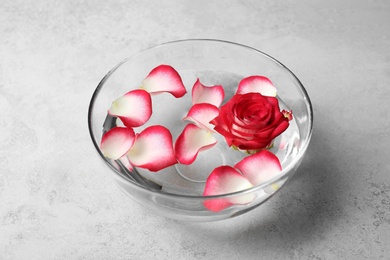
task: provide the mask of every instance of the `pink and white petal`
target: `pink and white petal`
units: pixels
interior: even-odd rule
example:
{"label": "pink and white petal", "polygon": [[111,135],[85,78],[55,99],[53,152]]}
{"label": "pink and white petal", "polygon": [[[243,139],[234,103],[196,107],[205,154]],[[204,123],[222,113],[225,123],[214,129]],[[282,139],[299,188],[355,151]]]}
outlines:
{"label": "pink and white petal", "polygon": [[130,127],[136,127],[140,126],[144,124],[148,121],[152,114],[152,103],[150,94],[147,91],[139,89],[129,91],[129,92],[115,100],[112,104],[108,111],[111,116],[115,116],[119,117],[125,126]]}
{"label": "pink and white petal", "polygon": [[242,174],[244,176],[254,185],[258,185],[267,181],[276,176],[282,169],[280,162],[277,156],[271,152],[267,150],[262,150],[254,154],[249,156],[245,158],[235,165],[234,168],[238,169]]}
{"label": "pink and white petal", "polygon": [[133,129],[124,127],[114,127],[105,133],[102,138],[100,146],[101,151],[105,157],[116,160],[120,158],[128,152],[133,145],[135,138],[135,134]]}
{"label": "pink and white petal", "polygon": [[175,145],[175,153],[177,158],[180,163],[188,165],[194,162],[199,152],[211,148],[218,142],[212,134],[212,133],[197,126],[193,124],[188,124],[184,129],[177,139]]}
{"label": "pink and white petal", "polygon": [[275,87],[271,81],[266,77],[262,76],[256,76],[250,76],[246,78],[243,79],[239,84],[236,94],[244,94],[252,92],[256,92],[259,93],[264,96],[268,96],[272,97],[276,96],[277,91]]}
{"label": "pink and white petal", "polygon": [[221,85],[207,86],[203,85],[198,78],[197,80],[193,86],[192,91],[192,102],[193,104],[204,103],[208,103],[218,107],[220,106],[224,98],[224,90],[222,86]]}
{"label": "pink and white petal", "polygon": [[141,84],[141,88],[151,93],[156,93],[167,92],[171,93],[174,97],[178,98],[183,96],[187,92],[185,87],[179,74],[174,68],[168,65],[159,65],[150,72],[147,77],[143,80]]}
{"label": "pink and white petal", "polygon": [[160,125],[153,125],[143,130],[136,138],[134,144],[128,152],[127,155],[129,160],[133,165],[141,168],[145,168],[151,171],[155,172],[163,169],[177,163],[173,148],[172,135],[168,129]]}
{"label": "pink and white petal", "polygon": [[183,120],[187,120],[193,122],[198,126],[203,129],[214,132],[213,127],[214,129],[214,125],[209,122],[216,118],[219,114],[219,109],[215,106],[211,104],[205,103],[199,103],[201,104],[196,104],[192,106],[187,115]]}
{"label": "pink and white petal", "polygon": [[[253,187],[251,183],[235,169],[229,166],[222,166],[215,168],[206,181],[205,187],[204,191],[203,196],[212,196],[225,194],[232,193],[244,190]],[[206,199],[204,202],[204,206],[211,211],[218,212],[232,205],[240,204],[238,205],[246,204],[250,203],[254,198],[253,194],[249,193],[249,194],[242,195],[230,196],[226,198],[218,198]]]}

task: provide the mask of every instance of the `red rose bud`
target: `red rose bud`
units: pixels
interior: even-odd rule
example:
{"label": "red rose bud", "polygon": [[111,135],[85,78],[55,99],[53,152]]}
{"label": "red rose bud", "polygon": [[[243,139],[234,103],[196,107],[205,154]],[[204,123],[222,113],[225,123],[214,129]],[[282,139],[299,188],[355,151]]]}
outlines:
{"label": "red rose bud", "polygon": [[252,93],[240,94],[234,95],[226,104],[221,107],[219,115],[209,123],[215,125],[214,129],[219,133],[224,136],[229,146],[235,146],[242,150],[257,150],[265,148],[271,143],[273,139],[285,131],[289,125],[289,120],[280,110],[277,98],[262,95],[259,93],[250,92]]}

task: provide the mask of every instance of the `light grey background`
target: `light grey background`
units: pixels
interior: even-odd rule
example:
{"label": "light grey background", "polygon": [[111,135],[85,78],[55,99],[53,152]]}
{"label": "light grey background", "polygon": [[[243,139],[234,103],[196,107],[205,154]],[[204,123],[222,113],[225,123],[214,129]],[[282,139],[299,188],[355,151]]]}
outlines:
{"label": "light grey background", "polygon": [[[311,1],[270,0],[266,1],[100,1],[1,0],[0,8],[0,259],[390,259],[390,160],[389,156],[390,134],[390,0]],[[214,38],[238,42],[264,51],[282,62],[294,72],[306,87],[314,105],[315,125],[311,144],[299,170],[291,182],[267,203],[251,212],[233,219],[212,223],[181,223],[155,215],[129,199],[116,187],[93,147],[87,130],[87,111],[90,98],[101,78],[122,59],[143,49],[163,42],[185,38]]]}

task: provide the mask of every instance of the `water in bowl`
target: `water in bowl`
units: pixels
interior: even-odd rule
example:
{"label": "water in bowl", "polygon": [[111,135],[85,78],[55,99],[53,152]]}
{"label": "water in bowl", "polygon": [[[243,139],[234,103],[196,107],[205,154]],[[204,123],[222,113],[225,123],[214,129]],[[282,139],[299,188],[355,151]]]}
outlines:
{"label": "water in bowl", "polygon": [[[146,169],[136,167],[130,172],[120,160],[111,162],[122,176],[149,189],[170,193],[183,195],[198,196],[202,195],[205,183],[207,178],[214,168],[223,165],[228,165],[233,166],[248,155],[242,151],[238,151],[228,146],[223,136],[215,132],[214,137],[219,141],[214,147],[205,151],[201,151],[198,155],[196,161],[190,165],[177,164],[164,169],[158,172],[151,172]],[[174,142],[181,133],[186,125],[190,122],[182,120],[186,115],[192,105],[191,96],[191,88],[198,77],[204,85],[223,85],[225,92],[225,97],[223,104],[233,96],[236,91],[238,83],[244,77],[233,73],[213,71],[201,71],[183,70],[179,72],[182,77],[183,82],[187,89],[187,94],[180,98],[176,98],[168,93],[152,94],[152,105],[153,113],[147,124],[133,129],[137,134],[147,127],[153,125],[160,125],[164,126],[170,130],[173,138]],[[289,164],[298,153],[299,145],[299,129],[294,117],[287,130],[275,139],[273,145],[270,149],[279,159],[283,167]],[[121,124],[119,120],[110,116],[108,114],[103,127],[103,133],[116,126]],[[278,97],[280,109],[290,110],[288,106]]]}

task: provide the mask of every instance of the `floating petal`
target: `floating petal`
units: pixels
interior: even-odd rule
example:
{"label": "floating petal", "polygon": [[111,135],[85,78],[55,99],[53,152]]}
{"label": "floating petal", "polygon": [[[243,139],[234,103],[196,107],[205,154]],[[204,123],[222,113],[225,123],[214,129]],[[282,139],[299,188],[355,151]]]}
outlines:
{"label": "floating petal", "polygon": [[168,65],[159,65],[151,71],[148,75],[142,82],[141,88],[151,93],[170,92],[174,97],[178,98],[181,97],[187,92],[180,76],[178,72],[172,67]]}
{"label": "floating petal", "polygon": [[151,171],[155,172],[175,164],[177,163],[173,148],[172,136],[169,130],[162,126],[158,125],[154,125],[149,127],[145,129],[137,136],[133,146],[129,151],[127,155],[130,161],[133,165],[141,168],[145,168]]}
{"label": "floating petal", "polygon": [[103,136],[101,142],[100,148],[104,156],[108,158],[116,160],[120,158],[127,153],[132,146],[134,142],[135,138],[135,134],[133,130],[134,129],[122,127],[115,127],[106,132]]}
{"label": "floating petal", "polygon": [[152,107],[151,96],[146,90],[137,89],[129,92],[115,100],[112,104],[108,112],[111,116],[115,116],[119,117],[125,126],[130,127],[136,127],[140,126],[144,124],[148,121],[152,114]]}
{"label": "floating petal", "polygon": [[[210,196],[219,195],[236,192],[247,189],[253,187],[251,183],[235,169],[229,166],[222,166],[215,168],[206,181],[206,183],[203,195],[206,196]],[[254,194],[250,193],[249,194],[232,196],[233,197],[222,198],[208,199],[204,201],[204,206],[211,211],[217,212],[222,210],[232,205],[237,204],[246,204],[250,202],[254,199]]]}
{"label": "floating petal", "polygon": [[277,91],[273,84],[267,77],[261,76],[249,76],[251,77],[244,78],[239,84],[236,94],[244,94],[252,92],[256,92],[259,93],[264,96],[268,96],[272,97],[276,96]]}
{"label": "floating petal", "polygon": [[212,133],[206,130],[202,129],[197,126],[193,124],[188,124],[180,135],[177,139],[175,145],[175,151],[177,159],[180,163],[188,165],[194,162],[196,158],[199,151],[205,150],[210,148],[214,146],[217,142]]}
{"label": "floating petal", "polygon": [[220,106],[224,98],[224,90],[222,86],[221,85],[207,86],[203,85],[198,78],[192,89],[192,102],[193,104],[204,103],[208,103],[218,107]]}
{"label": "floating petal", "polygon": [[214,132],[213,127],[214,129],[214,125],[209,123],[211,121],[217,117],[219,113],[219,109],[215,106],[211,104],[205,103],[199,103],[201,104],[196,104],[192,106],[187,115],[183,120],[187,120],[193,122],[201,128],[205,129],[206,130]]}
{"label": "floating petal", "polygon": [[279,173],[282,169],[281,165],[277,156],[267,150],[263,150],[256,153],[245,158],[235,165],[234,168],[238,169],[242,174],[244,176],[254,185],[258,185],[265,182],[274,177]]}

